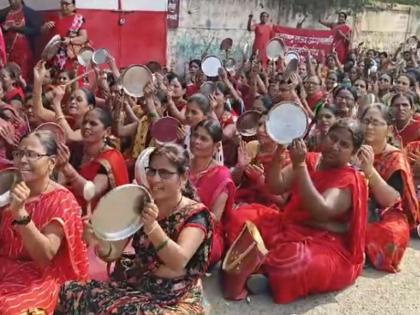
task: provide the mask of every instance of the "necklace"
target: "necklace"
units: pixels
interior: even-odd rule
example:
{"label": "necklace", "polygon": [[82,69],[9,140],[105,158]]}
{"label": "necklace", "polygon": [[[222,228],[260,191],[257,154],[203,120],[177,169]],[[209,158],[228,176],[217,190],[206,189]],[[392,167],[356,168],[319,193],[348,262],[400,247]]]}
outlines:
{"label": "necklace", "polygon": [[395,125],[395,128],[398,134],[399,134],[405,130],[410,124],[412,122],[411,118],[401,129],[397,129],[399,128]]}
{"label": "necklace", "polygon": [[193,172],[193,177],[196,176],[198,176],[204,172],[207,171],[213,161],[213,157],[212,159],[211,157],[209,161],[204,169]]}
{"label": "necklace", "polygon": [[83,162],[86,163],[86,162],[90,162],[96,159],[101,153],[105,151],[106,147],[106,143],[104,142],[101,148],[95,155],[89,156],[88,154],[84,154]]}

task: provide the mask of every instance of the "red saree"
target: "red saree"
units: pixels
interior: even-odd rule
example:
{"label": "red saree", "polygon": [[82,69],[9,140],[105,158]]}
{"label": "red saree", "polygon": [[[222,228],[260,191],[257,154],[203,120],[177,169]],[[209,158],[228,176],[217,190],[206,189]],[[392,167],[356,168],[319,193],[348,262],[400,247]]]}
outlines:
{"label": "red saree", "polygon": [[81,210],[74,197],[69,191],[62,187],[51,192],[41,195],[39,199],[26,204],[27,211],[31,214],[33,222],[41,230],[52,221],[60,224],[64,231],[64,236],[61,247],[52,262],[45,269],[41,269],[31,258],[26,251],[19,235],[11,226],[12,218],[9,212],[2,211],[2,218],[0,226],[0,314],[5,315],[19,315],[25,310],[36,307],[45,309],[49,314],[53,314],[61,285],[68,280],[85,281],[87,278],[87,270],[88,266],[86,248],[82,240],[83,226],[81,219]]}
{"label": "red saree", "polygon": [[410,228],[414,228],[418,223],[420,218],[418,204],[410,168],[408,163],[401,151],[397,150],[375,156],[374,167],[386,182],[398,170],[401,174],[403,185],[403,195],[401,201],[392,207],[383,210],[381,214],[381,218],[379,222],[372,223],[368,224],[366,238],[366,252],[370,260],[376,269],[391,272],[397,272],[405,250],[408,245]]}
{"label": "red saree", "polygon": [[410,124],[398,133],[397,132],[397,137],[400,141],[402,145],[401,144],[401,148],[402,148],[406,146],[411,142],[416,141],[420,141],[420,121],[418,118],[417,120],[413,120]]}
{"label": "red saree", "polygon": [[344,35],[348,36],[351,35],[352,30],[350,26],[346,24],[337,24],[332,27],[333,35],[334,33],[333,45],[337,53],[337,55],[339,59],[342,64],[345,64],[347,58],[349,47],[350,46],[348,41],[340,34],[340,30]]}
{"label": "red saree", "polygon": [[[10,31],[5,34],[5,41],[7,49],[8,55],[8,62],[13,62],[19,65],[21,69],[23,77],[27,80],[29,79],[32,71],[33,61],[33,56],[29,40],[27,38],[23,33],[14,32]],[[12,26],[17,25],[24,28],[26,22],[24,16],[23,9],[17,11],[10,11],[7,16],[4,24]]]}
{"label": "red saree", "polygon": [[197,190],[197,192],[201,202],[211,211],[217,199],[223,192],[227,193],[228,197],[222,218],[222,222],[215,223],[215,232],[213,236],[211,253],[209,266],[211,266],[219,261],[224,253],[225,249],[224,234],[224,226],[232,215],[232,211],[236,187],[231,177],[229,169],[223,166],[216,166],[205,171],[195,176],[190,176],[190,180]]}
{"label": "red saree", "polygon": [[345,234],[332,233],[326,230],[313,228],[304,224],[312,218],[310,212],[302,208],[298,187],[293,187],[291,200],[282,212],[259,205],[252,205],[238,208],[231,223],[229,231],[229,240],[234,240],[239,233],[245,221],[249,220],[255,223],[259,229],[269,252],[263,265],[263,270],[268,276],[272,294],[276,303],[288,303],[310,294],[334,291],[342,289],[352,284],[362,271],[364,260],[365,235],[367,208],[367,189],[366,182],[361,174],[351,167],[322,171],[314,170],[320,154],[310,153],[307,158],[308,167],[313,184],[319,192],[323,192],[331,188],[350,189],[352,194],[353,209],[343,216],[339,217],[333,220],[340,223],[348,223],[351,229]]}
{"label": "red saree", "polygon": [[[251,204],[255,203],[263,205],[274,208],[278,208],[279,204],[285,202],[286,198],[284,196],[276,195],[272,194],[267,187],[261,187],[250,178],[248,178],[245,173],[244,176],[243,183],[240,184],[236,193],[235,200],[236,205],[247,204]],[[271,169],[271,163],[273,158],[273,154],[261,154],[260,152],[257,152],[257,156],[253,159],[252,163],[263,166],[266,179]],[[287,151],[286,153],[286,159],[285,166],[289,165],[289,159]],[[257,150],[260,151],[259,143]]]}
{"label": "red saree", "polygon": [[[109,182],[110,188],[109,190],[121,185],[128,184],[129,182],[128,172],[124,158],[119,151],[114,149],[110,149],[103,152],[94,160],[81,166],[79,172],[82,177],[92,182],[102,167],[106,170]],[[86,202],[83,197],[79,197],[78,200],[82,207],[82,209],[86,210]],[[98,198],[92,201],[92,209],[95,208],[100,198]]]}

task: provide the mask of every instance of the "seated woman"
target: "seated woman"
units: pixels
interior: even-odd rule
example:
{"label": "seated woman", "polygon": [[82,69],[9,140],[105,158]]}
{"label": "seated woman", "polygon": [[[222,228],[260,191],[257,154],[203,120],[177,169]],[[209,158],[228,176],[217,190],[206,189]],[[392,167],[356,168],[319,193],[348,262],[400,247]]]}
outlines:
{"label": "seated woman", "polygon": [[60,169],[65,178],[66,183],[71,186],[71,190],[77,198],[84,211],[88,210],[84,196],[88,187],[93,185],[95,189],[95,193],[91,201],[93,210],[102,196],[115,187],[125,184],[129,182],[128,174],[124,159],[121,153],[108,145],[107,138],[110,134],[112,119],[111,115],[105,110],[100,108],[96,108],[89,111],[84,117],[81,129],[81,133],[83,137],[83,143],[82,155],[72,153],[71,157],[68,147],[60,146],[60,154],[63,158]]}
{"label": "seated woman", "polygon": [[[200,93],[198,93],[191,96],[188,100],[185,113],[185,123],[186,127],[184,131],[185,135],[182,135],[184,139],[184,146],[190,153],[192,131],[198,124],[204,120],[208,119],[212,117],[213,113],[209,100],[206,96]],[[222,163],[223,165],[223,161],[218,161]]]}
{"label": "seated woman", "polygon": [[[245,203],[250,205],[255,203],[276,208],[284,206],[286,200],[283,196],[272,194],[265,184],[265,180],[270,172],[273,155],[276,151],[278,146],[268,135],[265,127],[266,115],[262,114],[259,120],[257,132],[257,140],[251,141],[247,143],[241,142],[238,151],[238,163],[232,170],[232,177],[238,187],[235,198],[235,203],[238,205]],[[258,207],[260,205],[254,205]]]}
{"label": "seated woman", "polygon": [[[230,230],[230,239],[235,239],[247,219],[256,224],[269,251],[262,266],[263,272],[268,276],[272,294],[276,303],[288,303],[311,294],[340,290],[352,284],[362,271],[364,260],[365,237],[367,205],[367,189],[365,178],[348,164],[361,146],[363,139],[362,131],[355,122],[339,121],[330,128],[328,135],[325,139],[322,153],[307,153],[305,144],[301,139],[294,140],[289,151],[292,164],[284,168],[284,148],[279,148],[273,158],[273,163],[268,182],[274,193],[278,194],[291,191],[291,200],[281,212],[267,207],[258,212],[238,209],[231,221]],[[252,276],[247,283],[252,288]]]}
{"label": "seated woman", "polygon": [[[62,288],[58,310],[58,314],[123,314],[127,315],[150,314],[204,314],[202,290],[199,281],[207,268],[213,232],[210,212],[201,204],[193,200],[194,193],[188,180],[188,167],[190,163],[187,152],[177,145],[167,144],[154,150],[151,154],[147,177],[154,203],[146,205],[141,211],[144,225],[133,237],[133,245],[136,255],[135,260],[126,265],[132,267],[125,273],[131,276],[127,279],[113,277],[110,282],[101,282],[93,281],[85,283],[69,282]],[[96,248],[97,254],[107,261],[115,260],[120,256],[127,241],[108,243],[95,238],[92,232],[90,238],[97,243]]]}
{"label": "seated woman", "polygon": [[68,142],[82,142],[82,137],[80,129],[84,115],[92,108],[95,106],[95,97],[90,91],[84,88],[75,90],[66,104],[61,104],[66,91],[65,87],[61,86],[54,88],[53,110],[46,109],[43,105],[42,100],[42,81],[47,71],[45,67],[45,62],[39,61],[34,70],[33,104],[34,115],[44,122],[55,122],[61,126],[65,131]]}
{"label": "seated woman", "polygon": [[395,126],[394,130],[396,135],[396,145],[401,148],[405,147],[408,144],[413,141],[420,141],[420,119],[416,119],[414,115],[415,113],[415,104],[414,99],[410,93],[403,93],[394,95],[391,100],[391,110],[394,121]]}
{"label": "seated woman", "polygon": [[194,128],[191,139],[191,150],[193,157],[191,161],[190,180],[193,185],[197,188],[198,195],[201,201],[211,211],[215,218],[216,223],[209,265],[211,266],[220,260],[224,252],[224,230],[223,226],[232,214],[232,210],[235,194],[235,185],[231,178],[230,172],[228,168],[218,163],[214,158],[221,144],[222,138],[222,130],[220,125],[216,120],[211,119],[202,121]]}
{"label": "seated woman", "polygon": [[[420,141],[414,141],[416,142],[411,142],[407,145],[405,149],[411,168],[413,176],[415,187],[416,188],[417,200],[420,201]],[[420,237],[420,228],[418,231]]]}
{"label": "seated woman", "polygon": [[361,121],[364,127],[365,139],[367,146],[363,146],[358,156],[362,169],[369,181],[370,192],[369,215],[369,222],[366,237],[366,252],[370,261],[376,269],[396,273],[406,248],[408,246],[410,229],[415,228],[419,222],[420,216],[413,183],[410,167],[403,153],[397,148],[387,144],[387,138],[392,129],[390,116],[387,109],[384,105],[376,104],[366,109],[361,116]]}
{"label": "seated woman", "polygon": [[316,127],[314,131],[310,135],[307,141],[308,149],[311,152],[321,152],[321,146],[324,140],[328,133],[330,127],[335,123],[336,119],[336,109],[334,105],[325,103],[318,107],[315,111],[315,118]]}
{"label": "seated woman", "polygon": [[61,284],[69,280],[83,281],[87,279],[87,259],[86,248],[82,239],[83,227],[80,207],[71,193],[66,189],[50,179],[57,159],[57,145],[53,134],[48,131],[37,131],[22,139],[16,151],[13,152],[14,161],[22,177],[22,182],[18,183],[12,190],[10,204],[1,209],[0,240],[0,313],[6,315],[21,314],[31,308],[40,308],[45,310],[47,314],[52,314],[56,304]]}

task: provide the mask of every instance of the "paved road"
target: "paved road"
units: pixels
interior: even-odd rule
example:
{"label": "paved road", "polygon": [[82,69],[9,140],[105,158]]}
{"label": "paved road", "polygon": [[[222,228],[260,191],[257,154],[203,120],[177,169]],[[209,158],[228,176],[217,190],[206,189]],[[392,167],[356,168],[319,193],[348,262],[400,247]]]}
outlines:
{"label": "paved road", "polygon": [[287,305],[278,305],[273,303],[269,296],[252,296],[250,303],[225,301],[222,297],[218,281],[219,276],[215,274],[205,279],[204,284],[206,296],[211,305],[211,314],[218,315],[289,315],[297,314],[315,315],[420,315],[420,240],[413,240],[405,255],[401,268],[401,272],[396,274],[390,274],[378,272],[372,269],[367,269],[354,285],[341,292],[312,296]]}

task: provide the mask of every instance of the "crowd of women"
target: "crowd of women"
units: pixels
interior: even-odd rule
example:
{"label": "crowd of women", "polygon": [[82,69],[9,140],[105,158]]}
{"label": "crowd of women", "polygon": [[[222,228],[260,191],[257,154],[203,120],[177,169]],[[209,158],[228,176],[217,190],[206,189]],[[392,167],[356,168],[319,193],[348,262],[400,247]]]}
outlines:
{"label": "crowd of women", "polygon": [[[205,310],[202,283],[203,275],[219,264],[250,223],[258,230],[261,260],[243,255],[236,271],[226,271],[222,286],[226,297],[240,299],[251,293],[258,294],[269,288],[276,303],[287,303],[312,294],[340,290],[354,283],[366,266],[386,272],[398,272],[411,237],[419,237],[420,147],[420,120],[417,115],[420,92],[419,50],[403,45],[394,53],[366,50],[360,45],[349,53],[343,65],[335,52],[318,61],[309,53],[301,57],[298,72],[284,78],[285,61],[281,59],[274,65],[245,59],[234,69],[219,69],[219,77],[205,78],[198,59],[190,60],[186,73],[176,73],[151,60],[147,65],[154,78],[144,89],[144,97],[124,97],[116,61],[108,55],[106,68],[95,70],[94,76],[68,84],[81,71],[72,46],[84,44],[88,38],[83,17],[76,13],[74,1],[61,0],[61,16],[38,27],[40,32],[59,32],[65,43],[51,62],[39,61],[30,73],[27,59],[18,57],[28,53],[34,25],[33,13],[17,0],[12,2],[2,27],[13,46],[7,41],[9,63],[3,64],[0,75],[0,170],[18,168],[22,181],[11,187],[9,199],[1,205],[0,238],[0,314],[28,314],[35,309],[43,314],[203,314]],[[116,187],[137,181],[135,162],[145,149],[150,151],[145,183],[154,201],[139,209],[144,225],[132,238],[116,242],[106,242],[95,235],[88,217],[102,197]],[[314,123],[307,139],[295,139],[287,148],[275,142],[266,132],[266,120],[271,108],[281,102],[290,102],[303,109]],[[179,123],[176,143],[163,143],[154,139],[151,129],[164,116],[175,117]],[[256,135],[248,137],[239,135],[236,123],[240,116],[252,110],[258,115]],[[94,187],[94,197],[86,200],[86,187]],[[125,209],[122,202],[115,206],[115,216]],[[108,273],[106,263],[116,262],[112,273]]]}

